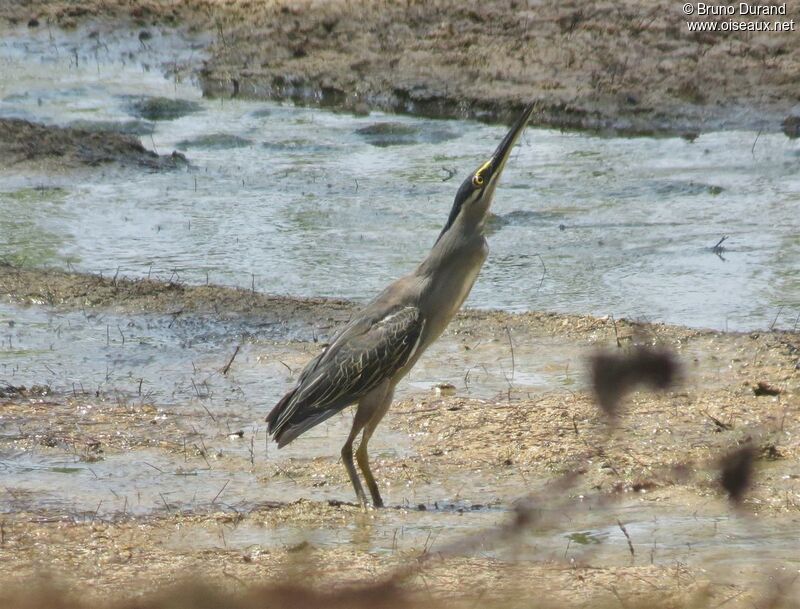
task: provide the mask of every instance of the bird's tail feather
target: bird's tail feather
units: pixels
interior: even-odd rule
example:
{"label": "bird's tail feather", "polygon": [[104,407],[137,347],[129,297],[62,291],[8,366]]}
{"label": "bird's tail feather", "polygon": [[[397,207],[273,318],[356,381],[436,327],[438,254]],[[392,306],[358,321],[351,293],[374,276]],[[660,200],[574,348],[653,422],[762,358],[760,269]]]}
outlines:
{"label": "bird's tail feather", "polygon": [[296,387],[283,396],[266,417],[266,421],[268,424],[268,433],[277,435],[280,431],[280,429],[276,427],[276,422],[285,408],[289,404],[297,389]]}
{"label": "bird's tail feather", "polygon": [[277,428],[273,436],[278,445],[279,449],[291,442],[306,431],[319,424],[341,411],[341,408],[330,408],[313,413],[313,415],[307,416],[298,421],[294,421],[289,420],[278,429]]}

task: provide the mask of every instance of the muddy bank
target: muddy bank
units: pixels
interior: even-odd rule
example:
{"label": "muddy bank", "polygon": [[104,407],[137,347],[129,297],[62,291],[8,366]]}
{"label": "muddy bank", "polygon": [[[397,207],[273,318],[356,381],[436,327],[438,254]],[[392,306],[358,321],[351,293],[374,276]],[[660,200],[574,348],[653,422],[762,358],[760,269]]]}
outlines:
{"label": "muddy bank", "polygon": [[[797,332],[727,333],[603,318],[534,312],[517,314],[470,310],[461,312],[404,385],[383,429],[394,428],[398,438],[411,438],[413,450],[383,455],[377,465],[382,483],[442,481],[453,477],[453,473],[479,468],[492,477],[497,487],[491,496],[472,500],[509,502],[522,493],[514,489],[521,480],[543,480],[580,470],[574,494],[647,492],[652,500],[688,495],[724,497],[714,481],[718,459],[735,446],[752,445],[765,468],[752,497],[753,510],[796,510],[800,504],[800,482],[792,468],[800,458],[800,339]],[[210,313],[215,319],[236,316],[262,322],[321,329],[320,340],[349,318],[356,305],[343,301],[273,297],[239,289],[216,286],[192,286],[156,280],[133,280],[0,265],[0,297],[10,302],[78,309],[94,308],[131,316],[147,313],[179,313],[182,324]],[[680,366],[679,382],[667,393],[637,392],[624,402],[618,426],[610,426],[597,406],[587,375],[588,358],[602,348],[618,353],[653,344],[673,352]],[[232,421],[224,424],[207,411],[209,407],[223,417],[213,400],[190,416],[175,405],[166,409],[134,395],[129,406],[120,409],[118,425],[127,426],[128,417],[160,413],[165,423],[154,429],[172,449],[186,451],[179,438],[204,427],[200,420],[211,415],[206,443],[229,452],[229,425],[247,425],[246,403],[223,415]],[[279,464],[268,463],[270,475],[317,488],[343,489],[345,499],[349,496],[347,480],[332,439],[331,452],[311,461],[301,458],[303,447],[279,453]],[[50,403],[53,414],[75,408],[94,418],[95,435],[114,420],[116,396],[95,396],[99,401],[87,409],[81,406],[94,399],[74,389],[66,396],[7,394],[16,406],[5,413],[15,418],[14,429],[23,429],[27,408],[38,408],[37,399]],[[265,374],[272,360],[289,371],[289,379],[320,348],[318,344],[291,342],[277,348],[254,335],[230,375]],[[66,435],[55,419],[47,429],[17,439],[25,447],[37,437]],[[217,467],[244,468],[253,455],[242,449]],[[442,394],[429,384],[420,386],[417,378],[447,380],[454,385]],[[221,369],[233,347],[221,346],[217,363]],[[253,365],[241,360],[249,355],[257,360]],[[230,345],[241,339],[231,335]],[[263,404],[254,413],[262,416]]]}
{"label": "muddy bank", "polygon": [[[139,279],[71,272],[54,269],[23,267],[0,261],[0,296],[9,302],[27,305],[43,305],[77,309],[90,307],[115,310],[125,314],[158,313],[205,314],[257,316],[315,323],[321,320],[336,323],[345,322],[359,306],[351,301],[326,298],[298,298],[268,295],[252,290],[215,285],[193,285],[180,282],[177,278]],[[705,334],[705,331],[660,324],[640,324],[626,320],[541,312],[519,314],[496,311],[463,310],[458,315],[457,322],[451,325],[451,331],[466,340],[489,336],[502,337],[506,329],[524,332],[535,332],[539,335],[552,334],[573,337],[585,337],[600,332],[607,340],[614,331],[622,342],[629,344],[635,336],[666,334],[674,338]]]}
{"label": "muddy bank", "polygon": [[375,108],[434,117],[466,116],[504,122],[530,99],[539,102],[535,122],[549,126],[632,133],[691,132],[730,127],[776,130],[797,99],[794,84],[800,63],[797,32],[748,36],[689,33],[680,7],[671,2],[629,2],[622,6],[577,1],[536,4],[503,0],[494,2],[394,3],[311,3],[302,7],[277,4],[249,17],[243,27],[243,9],[235,6],[220,16],[220,39],[201,77],[206,94],[283,98],[358,111]]}
{"label": "muddy bank", "polygon": [[135,167],[155,171],[171,170],[187,166],[188,162],[183,154],[177,152],[167,155],[160,155],[145,148],[137,137],[111,131],[100,131],[40,124],[18,119],[0,119],[0,169],[5,171],[31,168],[55,171],[112,164],[122,167]]}
{"label": "muddy bank", "polygon": [[[728,606],[745,607],[768,597],[773,607],[793,607],[790,583],[780,578],[769,586],[746,587],[717,582],[680,564],[667,567],[644,565],[603,568],[549,561],[540,563],[514,563],[483,556],[469,558],[451,557],[422,549],[378,555],[352,549],[334,549],[307,544],[263,550],[253,547],[243,551],[231,548],[194,552],[170,550],[170,544],[184,530],[207,531],[219,538],[234,533],[239,523],[224,514],[201,519],[168,518],[159,522],[29,523],[7,522],[6,543],[0,554],[9,557],[14,551],[16,572],[7,577],[0,600],[14,599],[9,606],[28,607],[23,601],[41,599],[42,606],[52,607],[41,581],[24,591],[20,586],[39,573],[35,566],[40,560],[52,564],[46,578],[60,582],[65,571],[70,570],[68,581],[92,581],[92,587],[79,594],[82,602],[58,607],[108,606],[109,598],[138,596],[135,607],[254,607],[277,606],[306,607],[476,607],[530,607],[532,597],[547,596],[547,606],[617,607],[622,598],[625,607],[708,607],[728,600]],[[253,519],[285,517],[292,522],[301,513],[316,521],[328,520],[332,527],[346,519],[360,522],[353,534],[369,536],[377,518],[344,506],[330,507],[301,503],[251,515]],[[152,589],[190,580],[176,591],[153,597]],[[49,538],[59,541],[47,549],[33,540]],[[59,599],[71,599],[72,589],[60,590]],[[150,591],[142,595],[134,593],[144,587]]]}
{"label": "muddy bank", "polygon": [[[360,305],[351,301],[329,298],[299,298],[266,294],[253,290],[209,284],[195,285],[181,282],[176,276],[139,279],[18,266],[0,260],[0,297],[9,302],[25,305],[42,305],[73,309],[95,308],[113,310],[123,314],[158,313],[205,314],[255,316],[313,323],[323,320],[334,324],[345,322]],[[743,333],[709,330],[623,319],[535,311],[516,313],[465,309],[460,312],[447,331],[464,344],[473,343],[472,349],[479,349],[482,340],[508,343],[510,333],[536,337],[557,336],[572,340],[585,340],[595,344],[615,344],[621,348],[644,344],[661,344],[671,348],[683,349],[693,341],[707,348],[715,341],[722,341],[717,348],[727,345],[725,353],[753,348],[760,353],[765,349],[783,349],[789,358],[800,354],[800,342],[797,332],[773,331]]]}
{"label": "muddy bank", "polygon": [[[0,575],[4,592],[44,572],[71,591],[104,600],[121,589],[138,596],[193,575],[229,594],[256,585],[311,579],[325,589],[385,580],[396,582],[409,601],[528,606],[531,596],[545,594],[556,604],[575,606],[647,602],[655,592],[664,606],[711,605],[750,606],[764,595],[763,581],[793,573],[800,483],[795,466],[800,458],[800,335],[788,332],[726,333],[583,316],[465,311],[417,366],[430,379],[454,373],[453,388],[441,395],[408,379],[370,446],[373,468],[390,508],[365,513],[351,503],[352,489],[337,455],[351,415],[337,417],[280,452],[267,445],[263,426],[265,382],[233,401],[218,374],[186,403],[163,404],[142,392],[4,388],[0,403],[0,528]],[[0,298],[17,303],[69,309],[114,310],[133,321],[143,313],[182,310],[184,317],[209,312],[291,320],[312,325],[326,319],[331,326],[344,321],[354,305],[339,301],[282,299],[219,286],[183,286],[167,281],[137,281],[0,266]],[[636,391],[626,398],[615,426],[603,416],[585,379],[586,358],[599,349],[626,352],[633,346],[655,345],[673,350],[682,370],[679,383],[664,392]],[[315,342],[279,344],[253,339],[232,362],[226,381],[236,385],[251,369],[262,376],[273,366],[287,372],[285,384],[321,346]],[[754,455],[753,482],[733,510],[720,483],[720,462],[730,451],[751,446]],[[115,358],[125,358],[131,339],[107,346]],[[476,397],[475,386],[499,387],[492,397]],[[230,359],[230,346],[219,346],[217,369]],[[54,331],[50,351],[64,349]],[[542,381],[527,376],[540,368],[547,373]],[[630,548],[619,527],[629,530]]]}
{"label": "muddy bank", "polygon": [[[689,32],[680,6],[664,0],[655,3],[638,0],[621,6],[578,2],[548,2],[534,7],[518,1],[416,3],[366,2],[252,3],[248,1],[166,2],[159,0],[132,8],[117,0],[83,0],[77,3],[38,1],[19,8],[13,1],[0,3],[0,13],[7,22],[37,28],[50,23],[73,28],[79,20],[125,18],[135,27],[184,25],[217,33],[210,57],[199,74],[205,95],[279,99],[358,112],[377,109],[435,117],[473,117],[490,121],[504,121],[530,100],[538,101],[537,123],[550,126],[634,133],[680,133],[688,135],[707,130],[731,128],[779,130],[798,100],[795,83],[800,64],[798,32],[737,33]],[[794,133],[792,120],[782,126]],[[797,20],[794,13],[780,18]]]}
{"label": "muddy bank", "polygon": [[140,312],[182,314],[214,313],[220,316],[235,315],[259,316],[266,319],[302,321],[323,320],[334,322],[347,320],[354,307],[351,303],[332,299],[297,299],[264,295],[255,291],[211,285],[201,286],[188,285],[172,280],[143,279],[139,280],[69,272],[49,269],[33,269],[14,266],[0,262],[0,297],[21,304],[44,305],[81,309],[91,307],[111,309],[130,314]]}
{"label": "muddy bank", "polygon": [[[553,562],[513,563],[482,556],[467,558],[429,554],[422,548],[379,555],[352,548],[333,548],[302,544],[275,548],[219,549],[200,551],[176,550],[170,547],[186,531],[218,537],[235,534],[242,521],[223,514],[200,519],[176,517],[147,522],[42,523],[5,522],[5,543],[0,549],[4,585],[0,598],[13,607],[54,607],[46,585],[33,579],[40,575],[39,564],[47,563],[46,580],[62,584],[58,594],[60,608],[116,607],[121,598],[136,597],[131,606],[153,609],[161,607],[306,607],[476,607],[529,607],[532,597],[546,595],[549,606],[614,607],[621,597],[628,607],[667,607],[708,606],[735,595],[738,602],[728,606],[742,607],[766,595],[767,590],[717,583],[680,565],[665,568],[646,565],[609,568],[597,568]],[[359,522],[352,536],[369,536],[379,518],[361,513],[357,508],[320,506],[302,503],[253,514],[246,519],[279,518],[295,521],[299,513],[316,522],[327,520],[332,527],[351,521]],[[790,594],[775,595],[773,607],[791,607]],[[189,581],[172,592],[154,595],[153,590]],[[75,581],[92,582],[92,586],[78,592]],[[37,539],[54,540],[47,549]],[[13,564],[15,572],[6,571]]]}
{"label": "muddy bank", "polygon": [[[226,490],[225,478],[237,470],[252,470],[263,498],[261,505],[230,505],[231,497],[187,512],[170,503],[146,516],[131,516],[119,498],[119,510],[109,515],[103,503],[85,511],[42,509],[34,497],[13,485],[4,489],[3,503],[16,507],[2,514],[3,539],[0,548],[0,572],[4,593],[42,574],[84,598],[106,601],[123,590],[137,596],[191,577],[229,593],[241,593],[244,587],[310,579],[318,591],[391,580],[414,601],[447,599],[449,605],[529,606],[529,597],[545,593],[557,605],[596,606],[621,596],[629,607],[641,600],[651,607],[653,590],[667,607],[716,604],[735,597],[732,607],[746,606],[766,593],[760,582],[779,559],[737,558],[735,582],[712,563],[665,563],[662,554],[681,539],[666,515],[658,544],[631,527],[633,556],[625,545],[606,547],[603,535],[586,529],[584,519],[618,514],[630,528],[632,503],[668,513],[677,506],[705,532],[724,526],[725,503],[717,482],[716,457],[745,438],[745,426],[721,433],[701,413],[678,411],[686,402],[638,395],[618,433],[609,435],[586,398],[552,394],[531,401],[518,398],[477,403],[451,398],[396,404],[389,415],[390,424],[407,429],[419,454],[400,459],[378,453],[373,462],[383,488],[395,489],[399,482],[420,487],[433,478],[462,479],[461,502],[400,505],[366,513],[347,501],[349,488],[336,457],[266,461],[259,455],[253,464],[243,457],[212,458],[193,451],[182,456],[174,425],[191,427],[172,413],[160,414],[165,421],[147,431],[146,414],[119,407],[114,426],[104,422],[114,408],[87,409],[77,424],[58,422],[74,429],[69,440],[87,463],[74,465],[102,473],[100,462],[118,450],[141,451],[136,441],[121,444],[103,431],[150,436],[150,445],[174,455],[183,475],[202,476],[203,463],[222,472],[222,481],[203,490],[210,498]],[[783,461],[759,460],[755,487],[742,506],[755,532],[763,527],[793,538],[799,487],[791,465],[796,462],[797,442],[793,439],[781,446]],[[283,478],[313,494],[321,487],[334,484],[346,501],[275,500],[275,484]],[[719,413],[720,404],[732,396],[715,396],[714,414],[738,424],[736,417],[753,417],[776,427],[782,412],[774,402],[765,408],[745,399],[741,411]],[[531,520],[518,518],[513,501],[529,494]],[[102,447],[86,446],[76,432],[95,430]],[[52,432],[35,451],[57,450],[58,435]],[[797,438],[796,416],[789,415],[785,438]],[[26,405],[15,403],[2,406],[18,417]],[[689,473],[677,478],[676,464],[689,464]],[[206,444],[213,453],[221,440],[206,436]],[[557,551],[538,550],[556,542]],[[563,476],[570,467],[579,477]],[[154,480],[166,474],[150,470]]]}

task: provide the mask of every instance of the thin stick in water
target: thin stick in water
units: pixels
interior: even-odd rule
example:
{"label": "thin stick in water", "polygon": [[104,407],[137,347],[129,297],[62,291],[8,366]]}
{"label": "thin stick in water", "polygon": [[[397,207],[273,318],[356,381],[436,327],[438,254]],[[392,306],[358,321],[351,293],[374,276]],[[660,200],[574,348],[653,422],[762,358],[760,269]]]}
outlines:
{"label": "thin stick in water", "polygon": [[212,501],[212,506],[216,501],[225,489],[230,481],[231,480],[226,480],[224,484]]}
{"label": "thin stick in water", "polygon": [[617,520],[617,523],[620,529],[626,537],[630,553],[633,560],[635,557],[635,553],[633,545],[630,537],[625,527],[620,520]]}
{"label": "thin stick in water", "polygon": [[223,375],[227,375],[234,360],[240,349],[240,345],[237,345],[232,355],[227,363],[221,371]]}

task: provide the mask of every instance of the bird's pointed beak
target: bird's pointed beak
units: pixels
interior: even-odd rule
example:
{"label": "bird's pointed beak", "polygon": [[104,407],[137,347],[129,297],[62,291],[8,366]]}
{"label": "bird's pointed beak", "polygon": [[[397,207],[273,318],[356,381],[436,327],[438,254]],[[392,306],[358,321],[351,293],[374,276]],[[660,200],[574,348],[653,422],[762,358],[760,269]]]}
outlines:
{"label": "bird's pointed beak", "polygon": [[534,103],[529,103],[517,118],[489,160],[485,165],[485,170],[484,179],[494,182],[502,172],[513,148],[524,130],[534,110]]}

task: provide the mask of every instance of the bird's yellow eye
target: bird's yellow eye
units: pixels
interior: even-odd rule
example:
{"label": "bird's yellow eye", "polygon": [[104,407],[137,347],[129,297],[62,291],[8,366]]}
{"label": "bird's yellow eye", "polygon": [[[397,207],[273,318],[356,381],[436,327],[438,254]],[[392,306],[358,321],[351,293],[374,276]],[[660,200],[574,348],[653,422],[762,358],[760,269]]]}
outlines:
{"label": "bird's yellow eye", "polygon": [[472,179],[472,185],[476,188],[483,187],[485,180],[482,174],[486,171],[489,170],[492,164],[492,160],[491,159],[486,162],[477,170]]}

